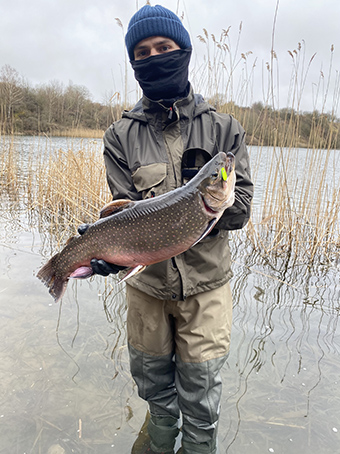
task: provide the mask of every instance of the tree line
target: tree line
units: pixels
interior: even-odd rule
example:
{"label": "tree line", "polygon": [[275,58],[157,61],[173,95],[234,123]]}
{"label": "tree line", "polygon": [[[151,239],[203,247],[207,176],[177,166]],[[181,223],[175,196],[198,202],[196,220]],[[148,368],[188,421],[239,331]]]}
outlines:
{"label": "tree line", "polygon": [[44,133],[55,134],[64,130],[77,129],[105,130],[120,114],[120,107],[111,105],[110,100],[104,103],[93,102],[91,94],[86,87],[70,83],[65,87],[60,81],[52,81],[47,84],[32,87],[15,69],[8,65],[4,65],[0,72],[0,132],[7,134],[40,134]]}
{"label": "tree line", "polygon": [[[42,134],[57,135],[70,130],[98,130],[105,131],[110,124],[121,117],[123,107],[119,100],[119,93],[108,97],[104,103],[93,102],[91,94],[86,87],[70,83],[66,87],[58,81],[52,81],[47,84],[32,87],[15,69],[8,65],[4,65],[0,71],[0,134]],[[231,102],[224,102],[217,94],[210,102],[219,111],[231,113],[239,120],[246,130],[247,142],[256,145],[300,146],[311,146],[340,149],[340,121],[331,114],[320,113],[316,111],[300,113],[288,108],[275,111],[270,107],[257,102],[250,107],[240,107]]]}

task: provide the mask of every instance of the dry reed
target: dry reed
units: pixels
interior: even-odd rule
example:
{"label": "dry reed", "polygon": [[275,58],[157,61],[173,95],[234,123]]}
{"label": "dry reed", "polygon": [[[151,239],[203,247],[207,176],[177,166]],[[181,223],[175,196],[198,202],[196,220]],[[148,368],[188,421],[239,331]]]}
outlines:
{"label": "dry reed", "polygon": [[108,200],[109,194],[106,182],[101,150],[94,144],[89,143],[86,148],[62,150],[56,150],[49,157],[49,162],[40,168],[38,180],[29,184],[35,186],[35,197],[29,204],[36,203],[39,210],[50,214],[52,223],[57,226],[67,224],[75,226],[85,222],[92,222],[97,219],[99,210]]}
{"label": "dry reed", "polygon": [[98,217],[99,210],[109,199],[109,191],[107,186],[101,148],[96,141],[83,142],[87,144],[76,149],[71,146],[67,150],[40,148],[31,150],[29,154],[25,156],[16,149],[12,142],[4,139],[0,143],[1,152],[0,157],[1,170],[0,191],[2,198],[6,194],[12,198],[16,196],[25,207],[33,227],[38,227],[40,231],[51,234],[58,241],[58,248],[70,235],[75,233],[77,226],[85,222],[94,222]]}

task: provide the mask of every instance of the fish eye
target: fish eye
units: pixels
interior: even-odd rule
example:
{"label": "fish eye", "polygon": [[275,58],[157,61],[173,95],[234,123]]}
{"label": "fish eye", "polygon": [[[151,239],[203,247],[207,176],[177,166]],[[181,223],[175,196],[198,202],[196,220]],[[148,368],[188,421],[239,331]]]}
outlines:
{"label": "fish eye", "polygon": [[218,176],[218,171],[217,173],[216,171],[212,173],[211,176],[213,178],[217,178]]}

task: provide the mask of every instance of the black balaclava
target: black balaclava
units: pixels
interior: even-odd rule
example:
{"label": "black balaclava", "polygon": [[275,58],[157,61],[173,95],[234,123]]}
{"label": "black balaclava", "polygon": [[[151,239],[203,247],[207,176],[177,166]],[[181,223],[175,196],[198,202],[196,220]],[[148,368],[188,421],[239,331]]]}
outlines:
{"label": "black balaclava", "polygon": [[146,96],[152,100],[175,100],[187,96],[189,89],[188,77],[189,65],[192,50],[191,47],[186,49],[180,49],[172,51],[159,55],[151,56],[145,59],[130,61],[133,69],[135,77]]}

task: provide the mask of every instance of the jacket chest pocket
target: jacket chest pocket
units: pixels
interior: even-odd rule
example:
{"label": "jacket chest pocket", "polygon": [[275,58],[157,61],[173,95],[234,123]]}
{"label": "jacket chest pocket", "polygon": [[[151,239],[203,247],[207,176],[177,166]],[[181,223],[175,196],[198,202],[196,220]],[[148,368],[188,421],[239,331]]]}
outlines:
{"label": "jacket chest pocket", "polygon": [[135,187],[138,192],[142,194],[143,199],[149,198],[157,196],[166,192],[166,188],[165,181],[167,174],[167,163],[154,163],[149,165],[139,167],[132,175],[133,182]]}

